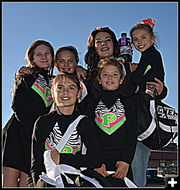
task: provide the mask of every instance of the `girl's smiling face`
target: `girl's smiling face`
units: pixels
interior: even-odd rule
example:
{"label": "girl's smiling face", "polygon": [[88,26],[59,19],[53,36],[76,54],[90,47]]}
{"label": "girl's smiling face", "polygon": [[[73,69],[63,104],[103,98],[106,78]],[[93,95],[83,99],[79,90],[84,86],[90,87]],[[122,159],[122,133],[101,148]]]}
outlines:
{"label": "girl's smiling face", "polygon": [[75,70],[77,65],[76,61],[75,56],[71,51],[67,50],[62,50],[64,51],[59,52],[57,56],[57,58],[56,65],[58,69],[60,72],[64,72],[73,73]]}
{"label": "girl's smiling face", "polygon": [[73,107],[73,109],[77,100],[80,96],[80,90],[78,88],[77,84],[73,81],[67,77],[63,78],[60,78],[55,85],[54,90],[53,97],[54,95],[54,100],[57,106],[60,107]]}
{"label": "girl's smiling face", "polygon": [[155,40],[155,36],[151,36],[145,29],[137,29],[133,31],[132,34],[132,40],[135,47],[138,51],[143,52],[149,48],[149,47],[153,45]]}
{"label": "girl's smiling face", "polygon": [[120,84],[122,84],[122,82],[123,80],[121,75],[117,67],[113,65],[108,65],[106,66],[102,69],[100,76],[99,81],[99,82],[102,86],[103,89],[106,90],[112,91],[118,89]]}
{"label": "girl's smiling face", "polygon": [[33,61],[37,67],[38,66],[40,68],[44,68],[42,69],[48,70],[51,65],[53,57],[52,59],[52,55],[49,47],[43,44],[42,44],[38,46],[37,46],[34,51]]}
{"label": "girl's smiling face", "polygon": [[100,59],[107,58],[113,58],[113,50],[114,52],[113,42],[111,37],[109,33],[105,32],[100,32],[96,34],[95,39],[95,49],[97,53],[100,58]]}

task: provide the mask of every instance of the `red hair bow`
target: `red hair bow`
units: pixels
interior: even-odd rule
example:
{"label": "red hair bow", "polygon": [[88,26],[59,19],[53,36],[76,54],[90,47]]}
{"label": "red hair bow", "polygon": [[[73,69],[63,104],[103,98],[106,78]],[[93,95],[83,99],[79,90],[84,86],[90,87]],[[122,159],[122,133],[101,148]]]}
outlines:
{"label": "red hair bow", "polygon": [[155,25],[155,20],[150,18],[146,18],[148,19],[141,20],[142,25],[143,24],[147,24],[151,26],[153,29]]}

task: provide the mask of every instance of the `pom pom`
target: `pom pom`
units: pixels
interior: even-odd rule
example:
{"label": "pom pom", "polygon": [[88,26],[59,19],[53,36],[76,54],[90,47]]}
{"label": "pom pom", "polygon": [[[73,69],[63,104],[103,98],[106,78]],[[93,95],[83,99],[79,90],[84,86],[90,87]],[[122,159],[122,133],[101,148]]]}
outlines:
{"label": "pom pom", "polygon": [[146,18],[148,19],[140,20],[142,21],[139,23],[144,24],[150,25],[153,29],[155,25],[155,20],[150,18]]}

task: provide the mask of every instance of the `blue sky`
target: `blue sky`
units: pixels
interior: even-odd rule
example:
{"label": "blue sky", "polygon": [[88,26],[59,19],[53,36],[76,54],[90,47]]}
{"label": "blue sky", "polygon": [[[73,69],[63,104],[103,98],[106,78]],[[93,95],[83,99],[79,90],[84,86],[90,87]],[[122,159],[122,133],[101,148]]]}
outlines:
{"label": "blue sky", "polygon": [[[52,3],[44,2],[39,3],[21,2],[3,2],[2,5],[2,127],[3,127],[12,114],[11,105],[12,100],[11,91],[13,84],[15,73],[21,66],[26,65],[24,58],[26,50],[32,42],[38,39],[43,39],[49,41],[53,46],[55,51],[60,47],[66,45],[72,45],[76,47],[79,53],[80,59],[80,63],[79,64],[85,67],[84,60],[84,56],[87,50],[87,42],[90,32],[96,27],[107,26],[115,32],[117,39],[123,31],[128,33],[133,25],[148,17],[156,19],[155,33],[158,37],[158,49],[161,53],[163,60],[166,75],[165,76],[165,82],[168,89],[168,95],[164,100],[164,102],[178,109],[178,36],[178,2],[103,2],[71,2],[67,3],[57,2]],[[134,62],[138,62],[140,54],[134,50],[133,59]],[[57,70],[53,73],[57,75]]]}

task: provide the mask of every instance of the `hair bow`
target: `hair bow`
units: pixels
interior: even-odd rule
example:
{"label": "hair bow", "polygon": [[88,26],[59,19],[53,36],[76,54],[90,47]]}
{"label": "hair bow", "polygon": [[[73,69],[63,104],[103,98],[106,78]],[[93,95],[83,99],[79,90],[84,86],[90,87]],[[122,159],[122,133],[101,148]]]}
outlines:
{"label": "hair bow", "polygon": [[150,18],[146,18],[148,19],[141,20],[140,24],[141,23],[143,24],[147,24],[150,25],[153,29],[155,25],[155,20]]}

